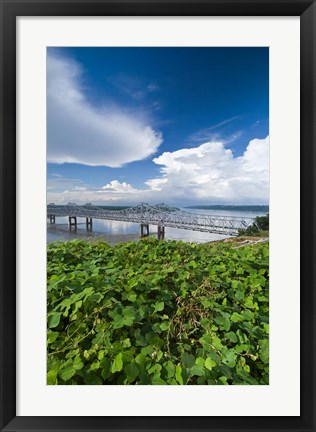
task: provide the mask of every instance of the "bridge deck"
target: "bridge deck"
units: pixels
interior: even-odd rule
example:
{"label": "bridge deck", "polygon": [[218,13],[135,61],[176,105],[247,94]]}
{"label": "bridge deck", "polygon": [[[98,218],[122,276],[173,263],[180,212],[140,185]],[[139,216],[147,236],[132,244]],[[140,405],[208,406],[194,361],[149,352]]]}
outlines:
{"label": "bridge deck", "polygon": [[49,204],[47,207],[47,217],[59,217],[63,216],[88,218],[118,221],[167,227],[213,233],[222,234],[234,236],[238,234],[238,229],[244,229],[255,222],[254,218],[244,217],[224,216],[197,214],[187,212],[161,204],[155,206],[143,203],[137,206],[124,209],[125,210],[108,210],[97,207],[91,204],[79,205],[71,203],[67,205],[61,205]]}

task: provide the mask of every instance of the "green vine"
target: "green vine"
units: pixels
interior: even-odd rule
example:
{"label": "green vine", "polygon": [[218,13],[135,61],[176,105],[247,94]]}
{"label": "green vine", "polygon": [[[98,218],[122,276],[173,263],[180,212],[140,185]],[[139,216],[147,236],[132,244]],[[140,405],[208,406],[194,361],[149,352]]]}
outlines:
{"label": "green vine", "polygon": [[268,292],[269,246],[264,243],[235,248],[232,244],[194,244],[172,241],[159,241],[148,238],[141,241],[110,246],[104,242],[87,242],[79,240],[48,244],[47,267],[48,271],[47,302],[48,322],[47,345],[47,384],[81,384],[196,385],[214,385],[269,384],[268,342],[269,334],[269,297]]}

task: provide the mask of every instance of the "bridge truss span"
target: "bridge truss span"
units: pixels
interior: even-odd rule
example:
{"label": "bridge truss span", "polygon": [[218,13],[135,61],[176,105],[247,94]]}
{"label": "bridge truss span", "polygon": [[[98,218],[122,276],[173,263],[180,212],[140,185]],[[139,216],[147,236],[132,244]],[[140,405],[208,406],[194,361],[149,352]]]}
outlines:
{"label": "bridge truss span", "polygon": [[[55,222],[55,217],[68,216],[69,220],[70,226],[76,224],[76,217],[86,218],[87,223],[92,227],[92,219],[96,219],[137,223],[142,226],[157,225],[159,234],[159,228],[169,227],[181,229],[205,232],[234,236],[238,235],[238,231],[256,223],[254,218],[246,217],[229,216],[207,215],[187,212],[164,204],[151,205],[146,203],[142,203],[136,206],[120,210],[110,210],[95,206],[92,204],[78,205],[74,203],[69,203],[66,205],[56,205],[52,203],[47,206],[47,216],[50,220]],[[75,223],[70,221],[75,220]]]}

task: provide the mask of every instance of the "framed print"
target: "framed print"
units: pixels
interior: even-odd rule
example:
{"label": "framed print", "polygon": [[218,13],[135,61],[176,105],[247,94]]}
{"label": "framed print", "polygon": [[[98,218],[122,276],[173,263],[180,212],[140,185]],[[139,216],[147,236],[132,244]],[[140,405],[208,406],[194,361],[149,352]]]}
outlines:
{"label": "framed print", "polygon": [[308,1],[154,2],[65,1],[61,3],[1,0],[1,431],[66,430],[282,430],[315,431],[315,301],[314,297],[315,89],[315,1]]}

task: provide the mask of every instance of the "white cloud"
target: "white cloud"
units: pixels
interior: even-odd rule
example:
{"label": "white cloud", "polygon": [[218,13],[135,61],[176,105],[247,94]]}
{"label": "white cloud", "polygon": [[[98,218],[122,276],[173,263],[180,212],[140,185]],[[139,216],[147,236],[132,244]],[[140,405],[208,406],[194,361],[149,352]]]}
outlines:
{"label": "white cloud", "polygon": [[137,189],[134,188],[129,184],[125,182],[120,183],[118,180],[114,180],[102,187],[102,190],[104,190],[108,192],[117,193],[133,193],[137,192]]}
{"label": "white cloud", "polygon": [[[136,204],[140,202],[149,202],[153,203],[164,202],[181,206],[181,205],[194,203],[209,204],[223,203],[230,204],[267,204],[269,200],[269,136],[264,139],[253,139],[248,145],[243,155],[239,157],[234,157],[231,150],[225,148],[224,144],[220,142],[209,142],[193,148],[164,153],[152,161],[161,166],[160,177],[148,180],[145,189],[138,189],[126,182],[121,182],[114,180],[99,188],[89,187],[78,180],[54,179],[49,182],[48,192],[49,202],[73,202],[82,203],[91,202],[98,204],[114,202],[118,204]],[[61,195],[61,187],[66,188]]]}
{"label": "white cloud", "polygon": [[[121,182],[114,180],[99,188],[87,188],[79,191],[80,184],[74,179],[72,189],[68,189],[62,196],[49,190],[49,202],[73,202],[82,203],[91,202],[98,204],[114,202],[118,204],[136,204],[140,202],[148,202],[153,203],[164,202],[178,206],[198,203],[205,204],[267,204],[269,200],[269,136],[264,139],[253,139],[248,145],[243,155],[239,157],[234,157],[232,151],[226,148],[222,142],[209,142],[193,148],[179,150],[172,152],[166,152],[153,160],[154,163],[161,166],[160,177],[148,180],[146,183],[147,189],[138,189],[126,182]],[[61,183],[61,179],[55,179],[55,184]],[[64,181],[64,185],[70,185],[71,182]]]}
{"label": "white cloud", "polygon": [[230,150],[225,148],[223,142],[209,142],[193,148],[164,153],[153,160],[157,164],[162,166],[161,171],[162,177],[147,181],[147,185],[155,190],[159,190],[162,197],[173,197],[175,201],[209,202],[243,203],[267,203],[269,199],[269,136],[264,139],[253,139],[248,145],[243,155],[235,158]]}
{"label": "white cloud", "polygon": [[60,56],[55,53],[48,54],[47,63],[47,101],[48,123],[48,161],[56,163],[71,162],[94,166],[101,165],[113,167],[119,167],[129,162],[143,159],[156,152],[162,141],[162,135],[156,132],[147,124],[138,119],[124,113],[117,108],[106,106],[99,108],[94,107],[86,98],[81,81],[82,72],[79,64],[73,60]]}
{"label": "white cloud", "polygon": [[66,204],[69,202],[75,202],[79,204],[83,204],[90,202],[97,204],[103,204],[120,201],[129,204],[135,204],[143,200],[144,194],[152,192],[149,190],[140,190],[135,188],[127,182],[119,182],[118,180],[114,180],[101,187],[95,187],[88,185],[77,179],[57,178],[59,179],[49,179],[47,187],[47,196],[48,202],[53,202],[56,204]]}

